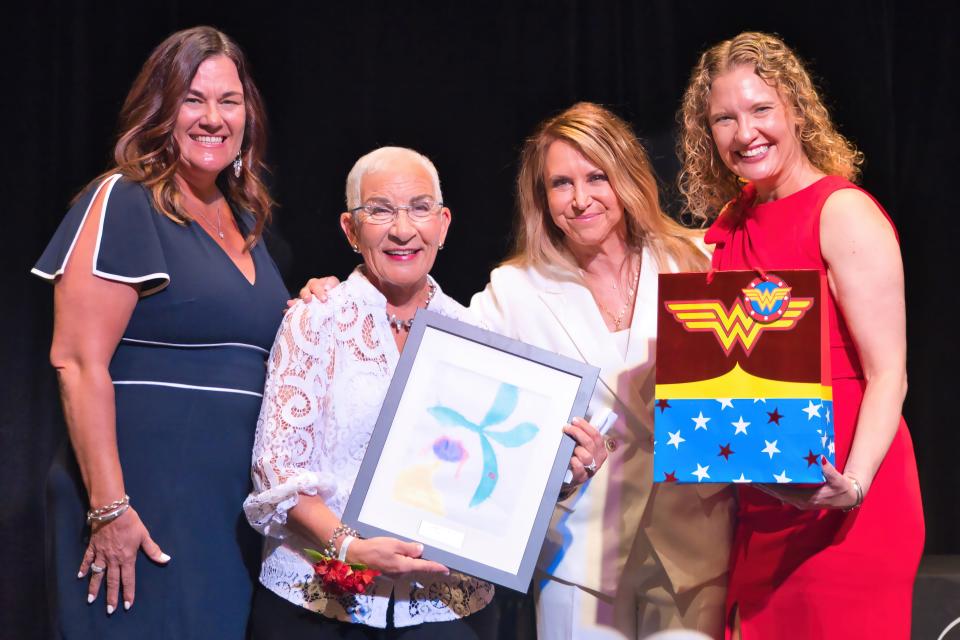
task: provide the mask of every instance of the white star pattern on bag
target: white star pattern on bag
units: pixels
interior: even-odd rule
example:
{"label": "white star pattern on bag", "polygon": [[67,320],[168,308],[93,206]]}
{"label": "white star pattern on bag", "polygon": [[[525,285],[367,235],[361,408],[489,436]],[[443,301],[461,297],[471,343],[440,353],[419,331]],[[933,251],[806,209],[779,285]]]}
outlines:
{"label": "white star pattern on bag", "polygon": [[777,440],[772,441],[772,442],[764,440],[766,446],[762,450],[763,453],[767,453],[771,459],[775,453],[782,453],[777,447]]}
{"label": "white star pattern on bag", "polygon": [[709,465],[705,466],[701,466],[698,462],[697,464],[697,469],[691,473],[698,478],[698,482],[702,482],[704,478],[709,478],[708,469],[709,471]]}
{"label": "white star pattern on bag", "polygon": [[680,436],[680,432],[679,429],[676,433],[670,432],[669,434],[670,438],[667,444],[668,446],[673,445],[677,449],[679,449],[679,444],[686,441],[685,439]]}
{"label": "white star pattern on bag", "polygon": [[742,416],[740,416],[739,420],[730,424],[735,427],[736,430],[734,435],[741,434],[747,435],[747,427],[752,423],[744,421]]}
{"label": "white star pattern on bag", "polygon": [[707,424],[712,418],[704,417],[702,411],[700,411],[698,417],[692,418],[691,419],[695,424],[695,431],[702,428],[704,430],[708,429]]}

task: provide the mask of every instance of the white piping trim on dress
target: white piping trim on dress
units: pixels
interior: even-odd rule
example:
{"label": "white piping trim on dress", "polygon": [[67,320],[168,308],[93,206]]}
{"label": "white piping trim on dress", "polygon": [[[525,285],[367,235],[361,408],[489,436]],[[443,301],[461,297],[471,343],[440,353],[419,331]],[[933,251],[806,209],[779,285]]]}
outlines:
{"label": "white piping trim on dress", "polygon": [[197,348],[220,347],[226,346],[247,348],[261,352],[269,355],[269,351],[259,346],[236,342],[212,343],[173,343],[157,341],[153,341],[129,338],[123,337],[120,342],[126,342],[142,344],[177,347],[188,348]]}
{"label": "white piping trim on dress", "polygon": [[[101,190],[109,183],[107,198],[109,197],[109,191],[115,182],[123,176],[119,173],[111,176],[104,180],[97,188],[87,206],[73,239],[61,265],[56,270],[53,274],[48,274],[35,268],[30,271],[34,274],[52,280],[63,274],[66,266],[70,258],[87,219],[90,211]],[[97,248],[99,248],[99,235],[102,230],[98,232]],[[105,212],[106,206],[106,199],[102,208]],[[94,257],[94,267],[96,259],[96,251]]]}
{"label": "white piping trim on dress", "polygon": [[247,395],[262,398],[263,394],[244,390],[228,388],[191,385],[186,384],[144,380],[114,380],[113,385],[142,385],[159,386],[186,389],[232,393]]}
{"label": "white piping trim on dress", "polygon": [[122,174],[118,173],[105,179],[97,188],[86,209],[65,257],[62,263],[52,275],[34,268],[30,272],[48,280],[53,280],[63,274],[88,217],[89,213],[101,190],[107,188],[101,210],[101,215],[97,232],[97,238],[93,254],[91,269],[94,275],[115,281],[131,284],[160,279],[165,281],[148,290],[140,292],[140,298],[159,291],[168,286],[170,279],[169,274],[161,272],[135,277],[129,277],[110,273],[97,269],[97,264],[109,199],[113,188],[118,180],[122,178]]}

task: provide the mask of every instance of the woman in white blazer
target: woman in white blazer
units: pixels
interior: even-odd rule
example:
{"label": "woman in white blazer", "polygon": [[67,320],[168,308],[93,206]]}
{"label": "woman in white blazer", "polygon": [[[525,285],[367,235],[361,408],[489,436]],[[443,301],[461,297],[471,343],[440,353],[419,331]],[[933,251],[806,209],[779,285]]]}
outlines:
{"label": "woman in white blazer", "polygon": [[[619,416],[604,438],[608,456],[604,468],[585,484],[566,488],[554,514],[535,577],[538,637],[545,640],[597,637],[606,629],[636,639],[661,629],[686,627],[720,638],[732,520],[732,494],[725,485],[652,485],[652,468],[657,276],[660,271],[703,270],[709,262],[698,246],[699,235],[673,222],[660,208],[656,181],[645,151],[628,125],[610,111],[592,103],[579,103],[543,123],[523,147],[518,180],[517,242],[512,256],[491,274],[489,285],[473,297],[470,308],[491,330],[601,367],[601,377],[590,405],[591,416],[609,408]],[[320,295],[334,280],[311,280],[300,295]]]}
{"label": "woman in white blazer", "polygon": [[497,332],[601,367],[601,377],[590,406],[592,414],[611,408],[619,417],[605,437],[608,456],[604,470],[559,503],[540,560],[536,589],[538,638],[579,638],[608,626],[633,639],[664,628],[687,627],[720,637],[732,517],[732,493],[723,485],[652,485],[652,469],[657,276],[660,271],[702,270],[708,261],[698,247],[699,235],[677,224],[660,209],[656,180],[645,151],[627,124],[610,111],[592,103],[579,103],[541,124],[523,148],[518,179],[517,241],[512,257],[492,272],[487,288],[474,296],[469,307]]}

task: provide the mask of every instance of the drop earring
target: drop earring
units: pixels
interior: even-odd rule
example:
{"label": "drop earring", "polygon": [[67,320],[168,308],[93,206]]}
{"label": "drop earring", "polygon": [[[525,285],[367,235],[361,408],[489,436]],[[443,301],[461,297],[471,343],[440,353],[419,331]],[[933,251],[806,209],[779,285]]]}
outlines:
{"label": "drop earring", "polygon": [[352,244],[351,246],[353,251],[358,254],[361,253],[357,244]]}
{"label": "drop earring", "polygon": [[233,162],[233,171],[236,178],[240,177],[243,165],[243,161],[239,152]]}

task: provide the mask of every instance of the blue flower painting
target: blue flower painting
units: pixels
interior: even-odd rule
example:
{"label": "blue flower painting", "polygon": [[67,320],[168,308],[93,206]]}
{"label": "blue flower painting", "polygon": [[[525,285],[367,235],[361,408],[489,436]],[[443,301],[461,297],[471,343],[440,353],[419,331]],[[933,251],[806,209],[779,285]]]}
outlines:
{"label": "blue flower painting", "polygon": [[[469,503],[469,507],[476,507],[488,499],[495,489],[499,476],[498,462],[494,444],[510,448],[520,447],[532,441],[539,432],[539,428],[531,422],[522,422],[513,426],[507,430],[492,430],[491,427],[505,423],[517,408],[520,389],[513,385],[501,383],[493,401],[484,418],[478,423],[471,422],[459,412],[450,407],[441,405],[431,407],[427,410],[438,422],[447,427],[463,428],[478,435],[482,455],[482,471],[479,483]],[[459,452],[466,456],[466,450],[445,446],[440,449],[434,448],[435,455],[444,461],[453,462],[460,460],[453,455]]]}

